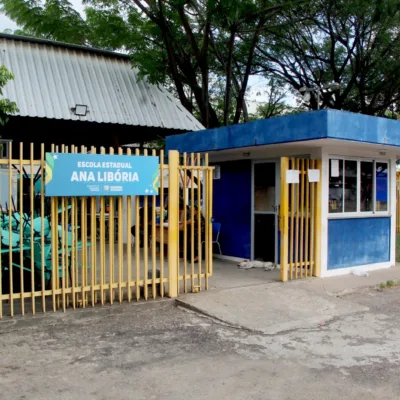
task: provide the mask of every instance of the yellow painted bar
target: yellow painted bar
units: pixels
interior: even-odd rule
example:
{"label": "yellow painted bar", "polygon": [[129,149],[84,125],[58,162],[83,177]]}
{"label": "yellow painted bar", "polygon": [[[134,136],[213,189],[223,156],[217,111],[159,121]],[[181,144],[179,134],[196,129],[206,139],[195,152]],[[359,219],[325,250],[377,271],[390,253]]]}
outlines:
{"label": "yellow painted bar", "polygon": [[[160,164],[159,169],[160,167],[160,226],[161,230],[160,239],[160,279],[162,283],[164,280],[164,223],[164,200],[165,202],[164,195],[164,152],[162,149],[160,152]],[[160,284],[160,293],[161,297],[164,297],[164,284]]]}
{"label": "yellow painted bar", "polygon": [[[156,252],[157,247],[156,234],[156,200],[157,196],[152,196],[152,226],[151,224],[152,230],[151,236],[152,244],[151,242],[152,252],[152,293],[153,299],[155,299],[157,295],[156,290],[156,285],[155,281],[156,277],[156,269],[157,265]],[[156,156],[156,151],[154,148],[152,151],[152,156]]]}
{"label": "yellow painted bar", "polygon": [[[182,168],[183,182],[183,189],[184,205],[183,224],[183,257],[184,271],[183,275],[184,285],[184,293],[188,293],[187,282],[187,252],[188,240],[187,233],[188,235],[187,228],[188,223],[187,218],[187,212],[186,210],[188,205],[187,180],[187,170]],[[187,155],[185,152],[183,155],[183,167],[186,167],[187,163]]]}
{"label": "yellow painted bar", "polygon": [[207,222],[210,231],[209,236],[210,239],[208,244],[209,248],[209,275],[212,276],[213,274],[213,253],[212,232],[213,210],[213,169],[210,169],[209,191],[209,219]]}
{"label": "yellow painted bar", "polygon": [[[66,208],[65,213],[65,234],[66,240],[65,247],[65,251],[64,255],[65,259],[65,277],[64,279],[65,283],[64,287],[64,291],[69,288],[70,275],[69,256],[68,258],[69,250],[69,246],[71,245],[70,241],[69,230],[69,221],[70,215],[69,208]],[[66,307],[69,307],[70,298],[69,294],[66,294]],[[66,207],[69,207],[70,203],[69,202],[69,198],[65,198]],[[69,147],[65,145],[65,152],[68,153],[69,151]]]}
{"label": "yellow painted bar", "polygon": [[[3,266],[2,251],[2,242],[0,239],[0,321],[3,317],[3,300],[2,298],[3,294],[2,290],[3,286],[3,281],[2,272]],[[1,216],[4,217],[4,215]]]}
{"label": "yellow painted bar", "polygon": [[56,296],[55,292],[57,288],[56,287],[56,274],[55,272],[56,268],[56,264],[57,252],[52,250],[56,248],[57,222],[57,218],[55,204],[57,198],[53,197],[51,199],[51,243],[52,249],[51,253],[52,265],[51,281],[52,289],[52,301],[53,311],[56,312]]}
{"label": "yellow painted bar", "polygon": [[[131,302],[132,296],[131,282],[132,272],[132,237],[130,228],[132,219],[132,196],[127,196],[127,212],[126,216],[127,238],[127,298],[128,302]],[[131,156],[131,150],[129,147],[127,150],[127,155]]]}
{"label": "yellow painted bar", "polygon": [[287,182],[286,181],[286,173],[289,168],[289,161],[287,157],[283,157],[281,160],[281,197],[280,212],[281,241],[280,270],[280,280],[285,282],[288,278],[288,270],[287,272],[288,264],[288,205],[288,195],[289,191]]}
{"label": "yellow painted bar", "polygon": [[[9,159],[8,170],[9,174],[8,179],[9,192],[8,201],[8,206],[9,228],[9,235],[11,239],[12,236],[12,224],[9,222],[12,221],[12,168],[13,170],[12,161],[12,142],[9,142]],[[14,315],[13,291],[13,279],[12,256],[12,243],[10,239],[9,243],[9,281],[10,291],[9,295],[10,297],[9,301],[10,305],[10,316],[13,317]]]}
{"label": "yellow painted bar", "polygon": [[[310,186],[310,242],[310,250],[309,254],[310,266],[310,275],[312,276],[314,275],[315,263],[314,240],[315,240],[315,187],[316,183],[311,183]],[[315,160],[311,160],[311,169],[315,169]]]}
{"label": "yellow painted bar", "polygon": [[[295,244],[295,279],[298,279],[299,267],[300,262],[299,259],[299,248],[300,230],[299,225],[300,227],[300,209],[301,205],[300,192],[300,184],[296,184],[296,211]],[[298,170],[300,169],[300,161],[299,159],[295,159],[295,169]]]}
{"label": "yellow painted bar", "polygon": [[[123,277],[123,263],[124,259],[123,250],[123,223],[124,225],[123,218],[123,196],[118,196],[117,200],[118,204],[117,227],[118,256],[118,292],[119,302],[121,303],[123,299],[123,289],[122,285]],[[120,146],[118,149],[118,154],[121,155],[123,154],[123,150]]]}
{"label": "yellow painted bar", "polygon": [[191,253],[190,251],[191,257],[191,289],[193,292],[195,287],[195,283],[194,252],[195,247],[194,244],[194,230],[195,226],[194,221],[194,201],[195,197],[194,182],[194,167],[195,161],[194,152],[191,155],[191,166],[192,168],[190,172],[191,195],[190,198],[190,219],[191,223],[190,225],[191,231],[190,235]]}
{"label": "yellow painted bar", "polygon": [[400,233],[400,171],[397,171],[396,174],[396,232],[399,233]]}
{"label": "yellow painted bar", "polygon": [[[58,217],[59,203],[59,199],[55,197],[55,212],[56,216],[55,241],[55,247],[51,249],[53,250],[51,251],[55,253],[55,259],[56,265],[55,272],[56,276],[55,283],[56,289],[59,289],[60,285],[60,277],[59,272],[60,262],[60,258],[58,253],[60,248],[60,243],[58,231],[59,226],[58,223]],[[59,295],[57,296],[56,297],[56,309],[60,308],[60,295]]]}
{"label": "yellow painted bar", "polygon": [[178,296],[179,256],[178,252],[179,232],[179,219],[177,210],[179,210],[179,181],[178,177],[179,159],[179,153],[176,151],[169,151],[168,155],[169,167],[169,186],[168,209],[168,268],[169,288],[168,295],[170,298],[174,298]]}
{"label": "yellow painted bar", "polygon": [[33,167],[34,147],[33,143],[30,143],[30,188],[29,192],[30,206],[30,214],[28,218],[30,223],[30,241],[31,245],[30,254],[31,260],[30,264],[31,272],[31,300],[32,314],[35,315],[35,276],[34,271],[35,273],[34,258],[35,251],[34,244],[34,229],[33,225],[34,215],[34,195],[35,193],[33,175]]}
{"label": "yellow painted bar", "polygon": [[305,277],[308,277],[308,268],[306,264],[309,260],[309,250],[308,252],[309,246],[309,225],[310,221],[309,206],[309,201],[310,185],[308,177],[308,171],[311,167],[310,166],[310,160],[306,159],[308,160],[305,160],[306,165],[305,172],[306,173],[305,178],[305,247],[304,262],[303,266],[305,274]]}
{"label": "yellow painted bar", "polygon": [[304,216],[305,206],[305,183],[306,185],[305,178],[305,159],[299,160],[300,172],[300,241],[299,258],[300,278],[303,278],[303,274],[304,254],[304,226],[304,222],[305,214]]}
{"label": "yellow painted bar", "polygon": [[[20,238],[20,265],[21,267],[24,261],[23,258],[23,235],[24,219],[25,219],[23,207],[23,166],[22,162],[23,158],[23,143],[20,143],[20,152],[19,175],[19,224],[20,230],[19,228]],[[24,268],[20,267],[20,285],[21,303],[20,301],[21,307],[21,315],[23,316],[25,313],[25,307],[23,293],[24,295]]]}
{"label": "yellow painted bar", "polygon": [[[45,151],[44,144],[41,144],[41,198],[40,205],[41,227],[41,248],[43,249],[45,248],[44,233],[44,216],[45,212],[44,208],[45,202],[45,194],[44,190],[45,178]],[[41,253],[41,274],[42,296],[42,311],[45,312],[46,310],[45,286],[45,253],[43,250]]]}
{"label": "yellow painted bar", "polygon": [[[197,215],[197,221],[192,221],[194,224],[197,222],[197,257],[198,263],[197,261],[198,267],[198,290],[201,291],[201,283],[202,263],[201,259],[202,255],[201,248],[201,201],[202,197],[201,188],[202,187],[201,180],[201,157],[199,152],[197,155],[198,164],[197,175],[197,212],[196,217]],[[195,237],[192,239],[195,240]]]}
{"label": "yellow painted bar", "polygon": [[[88,198],[84,197],[81,200],[81,221],[82,229],[81,227],[82,239],[82,287],[86,287],[88,283],[88,273],[87,269],[88,265],[88,260],[87,237],[87,204]],[[88,303],[88,295],[86,291],[82,290],[82,307],[85,308]],[[85,146],[82,146],[81,151],[84,154],[88,152]]]}
{"label": "yellow painted bar", "polygon": [[[205,252],[205,266],[204,270],[205,274],[205,290],[208,290],[209,286],[209,248],[208,244],[210,239],[209,236],[210,231],[209,230],[209,224],[210,218],[209,211],[209,189],[210,173],[208,167],[209,161],[208,154],[205,154],[204,163],[206,168],[203,173],[204,179],[203,185],[204,195],[204,202],[205,216],[204,214],[205,222],[205,238],[204,236],[205,244],[204,248]],[[203,242],[201,245],[203,246]]]}
{"label": "yellow painted bar", "polygon": [[66,250],[66,228],[65,223],[66,215],[66,211],[65,197],[62,197],[61,200],[61,276],[62,298],[62,305],[64,313],[66,309],[66,295],[65,291],[66,287],[65,286],[66,266],[65,262]]}
{"label": "yellow painted bar", "polygon": [[[92,308],[96,303],[97,293],[94,288],[96,284],[96,276],[97,272],[96,267],[96,257],[97,259],[96,250],[96,230],[97,226],[96,219],[96,198],[91,196],[90,201],[90,211],[91,213],[90,218],[91,226],[90,230],[91,238],[91,259],[90,263],[91,275],[91,298]],[[96,148],[92,146],[91,149],[91,153],[94,154],[96,153]]]}
{"label": "yellow painted bar", "polygon": [[[295,229],[294,225],[295,221],[295,198],[296,200],[295,191],[295,184],[290,184],[289,188],[291,196],[290,201],[290,229],[289,248],[289,252],[290,256],[289,261],[290,279],[293,279],[293,271],[294,253],[295,233]],[[295,160],[293,157],[290,161],[291,170],[295,168]]]}
{"label": "yellow painted bar", "polygon": [[[143,250],[144,258],[144,289],[143,287],[144,297],[146,301],[148,298],[148,250],[149,246],[148,237],[148,196],[144,196],[144,246]],[[144,156],[148,156],[148,152],[147,149],[144,149]]]}
{"label": "yellow painted bar", "polygon": [[[3,268],[2,249],[2,240],[0,240],[0,321],[3,317],[3,302],[2,298],[3,294],[2,287],[3,289],[3,279],[2,272]],[[3,213],[1,217],[4,218],[5,216]]]}
{"label": "yellow painted bar", "polygon": [[[135,260],[136,280],[135,284],[136,288],[135,290],[136,292],[136,298],[138,302],[140,299],[140,288],[139,284],[140,278],[140,217],[140,197],[136,195],[135,202]],[[137,156],[140,154],[139,149],[135,149],[135,155]]]}
{"label": "yellow painted bar", "polygon": [[[115,255],[114,254],[115,250],[114,243],[114,234],[115,230],[114,221],[114,197],[109,197],[109,218],[108,222],[109,238],[109,258],[110,280],[110,284],[113,284],[115,279],[114,272]],[[113,304],[115,291],[112,288],[110,291],[110,304]],[[114,149],[110,146],[109,151],[110,155],[114,154]]]}
{"label": "yellow painted bar", "polygon": [[320,177],[319,182],[316,183],[315,207],[315,254],[314,275],[320,278],[321,274],[321,223],[322,215],[321,211],[322,205],[322,184],[321,180],[322,172],[322,164],[321,160],[316,160],[316,167],[320,172]]}
{"label": "yellow painted bar", "polygon": [[77,285],[76,279],[77,273],[76,275],[77,264],[76,260],[77,256],[77,252],[76,243],[77,242],[76,235],[76,227],[77,223],[76,218],[76,199],[72,197],[71,202],[71,276],[72,302],[72,306],[74,310],[76,307],[76,293],[75,289]]}

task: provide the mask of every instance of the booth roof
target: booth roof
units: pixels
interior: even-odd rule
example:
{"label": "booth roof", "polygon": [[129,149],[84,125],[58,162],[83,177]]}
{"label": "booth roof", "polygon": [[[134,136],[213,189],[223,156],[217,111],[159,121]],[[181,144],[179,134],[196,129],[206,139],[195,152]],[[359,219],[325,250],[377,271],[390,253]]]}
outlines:
{"label": "booth roof", "polygon": [[262,120],[219,128],[188,133],[167,137],[166,142],[166,150],[178,150],[182,152],[206,152],[256,146],[301,142],[322,139],[329,139],[358,142],[379,145],[400,147],[400,121],[336,110],[320,110]]}

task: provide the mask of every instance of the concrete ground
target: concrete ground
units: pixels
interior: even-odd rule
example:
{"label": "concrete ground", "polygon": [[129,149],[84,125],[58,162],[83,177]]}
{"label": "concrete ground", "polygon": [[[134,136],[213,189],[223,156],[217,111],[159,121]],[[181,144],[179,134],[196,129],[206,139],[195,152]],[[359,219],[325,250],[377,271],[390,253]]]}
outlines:
{"label": "concrete ground", "polygon": [[178,303],[170,299],[100,307],[11,319],[6,317],[0,323],[0,398],[9,399],[152,399],[202,399],[335,400],[339,399],[398,400],[400,391],[400,322],[398,315],[400,304],[400,287],[380,290],[375,286],[383,281],[400,278],[400,268],[378,271],[366,278],[351,276],[344,278],[312,279],[284,284],[278,283],[275,272],[238,270],[233,263],[216,262],[210,291],[180,297]]}
{"label": "concrete ground", "polygon": [[173,301],[128,304],[66,313],[47,314],[39,317],[0,321],[0,392],[3,399],[154,399],[205,399],[336,400],[340,398],[370,400],[398,399],[400,390],[400,322],[398,318],[400,303],[400,288],[381,291],[367,289],[345,296],[346,303],[353,305],[357,312],[337,316],[332,320],[273,334],[254,333],[246,329],[234,328],[176,307]]}
{"label": "concrete ground", "polygon": [[337,297],[343,295],[369,287],[376,287],[380,284],[389,280],[394,281],[400,281],[400,266],[371,272],[367,278],[353,275],[321,279],[317,278],[301,279],[285,283],[279,282],[279,271],[268,272],[261,270],[240,270],[233,263],[219,262],[212,280],[213,284],[210,291],[194,294],[188,294],[178,299],[178,303],[182,306],[233,326],[240,327],[264,333],[276,333],[287,330],[312,325],[321,321],[325,322],[335,319],[336,317],[363,311],[363,308]]}

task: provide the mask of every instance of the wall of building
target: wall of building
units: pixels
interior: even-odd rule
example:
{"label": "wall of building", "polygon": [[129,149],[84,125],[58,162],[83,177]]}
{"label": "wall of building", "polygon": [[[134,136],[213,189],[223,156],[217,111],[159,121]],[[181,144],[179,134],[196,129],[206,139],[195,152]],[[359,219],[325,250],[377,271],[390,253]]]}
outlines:
{"label": "wall of building", "polygon": [[158,128],[113,124],[78,121],[57,120],[53,119],[22,117],[15,116],[10,118],[10,120],[1,130],[2,139],[10,139],[13,141],[12,152],[12,158],[19,158],[20,142],[24,142],[23,153],[23,157],[28,160],[30,156],[30,143],[35,142],[35,159],[39,158],[41,154],[41,143],[45,143],[45,151],[51,151],[51,144],[60,145],[72,145],[79,146],[83,145],[88,147],[95,146],[99,152],[99,146],[104,146],[107,150],[111,147],[116,147],[131,143],[138,143],[146,141],[154,140],[177,133],[176,131]]}
{"label": "wall of building", "polygon": [[376,218],[371,218],[332,219],[328,221],[328,255],[327,270],[353,267],[388,262],[390,261],[390,247],[391,217]]}
{"label": "wall of building", "polygon": [[[378,146],[371,146],[370,150],[362,149],[357,150],[349,149],[344,146],[322,148],[322,209],[321,232],[321,276],[325,277],[345,274],[353,272],[358,266],[360,270],[371,270],[390,267],[395,264],[395,242],[396,238],[395,227],[396,203],[395,199],[396,181],[395,169],[396,165],[396,157],[391,154],[384,155]],[[342,157],[356,159],[383,160],[389,162],[389,180],[388,195],[389,203],[388,212],[363,216],[361,212],[353,215],[341,215],[329,214],[329,158]]]}
{"label": "wall of building", "polygon": [[220,179],[214,179],[213,198],[213,217],[215,221],[221,223],[220,243],[223,255],[226,256],[248,259],[251,257],[251,161],[249,160],[219,163],[220,169]]}

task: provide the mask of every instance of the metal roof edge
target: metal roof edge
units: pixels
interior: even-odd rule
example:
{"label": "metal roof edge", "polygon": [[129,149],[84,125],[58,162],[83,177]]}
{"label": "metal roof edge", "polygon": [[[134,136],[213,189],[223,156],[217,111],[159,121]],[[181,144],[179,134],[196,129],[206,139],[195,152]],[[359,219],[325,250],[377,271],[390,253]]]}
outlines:
{"label": "metal roof edge", "polygon": [[383,146],[391,146],[400,147],[400,121],[388,118],[369,115],[341,110],[337,110],[329,109],[327,123],[327,138],[332,139],[358,142],[378,145]]}
{"label": "metal roof edge", "polygon": [[63,48],[85,52],[90,53],[100,54],[105,56],[117,58],[121,58],[126,60],[130,60],[130,55],[115,52],[92,47],[62,42],[46,39],[32,37],[12,34],[0,33],[0,39],[4,39],[8,40],[25,42],[46,45]]}

